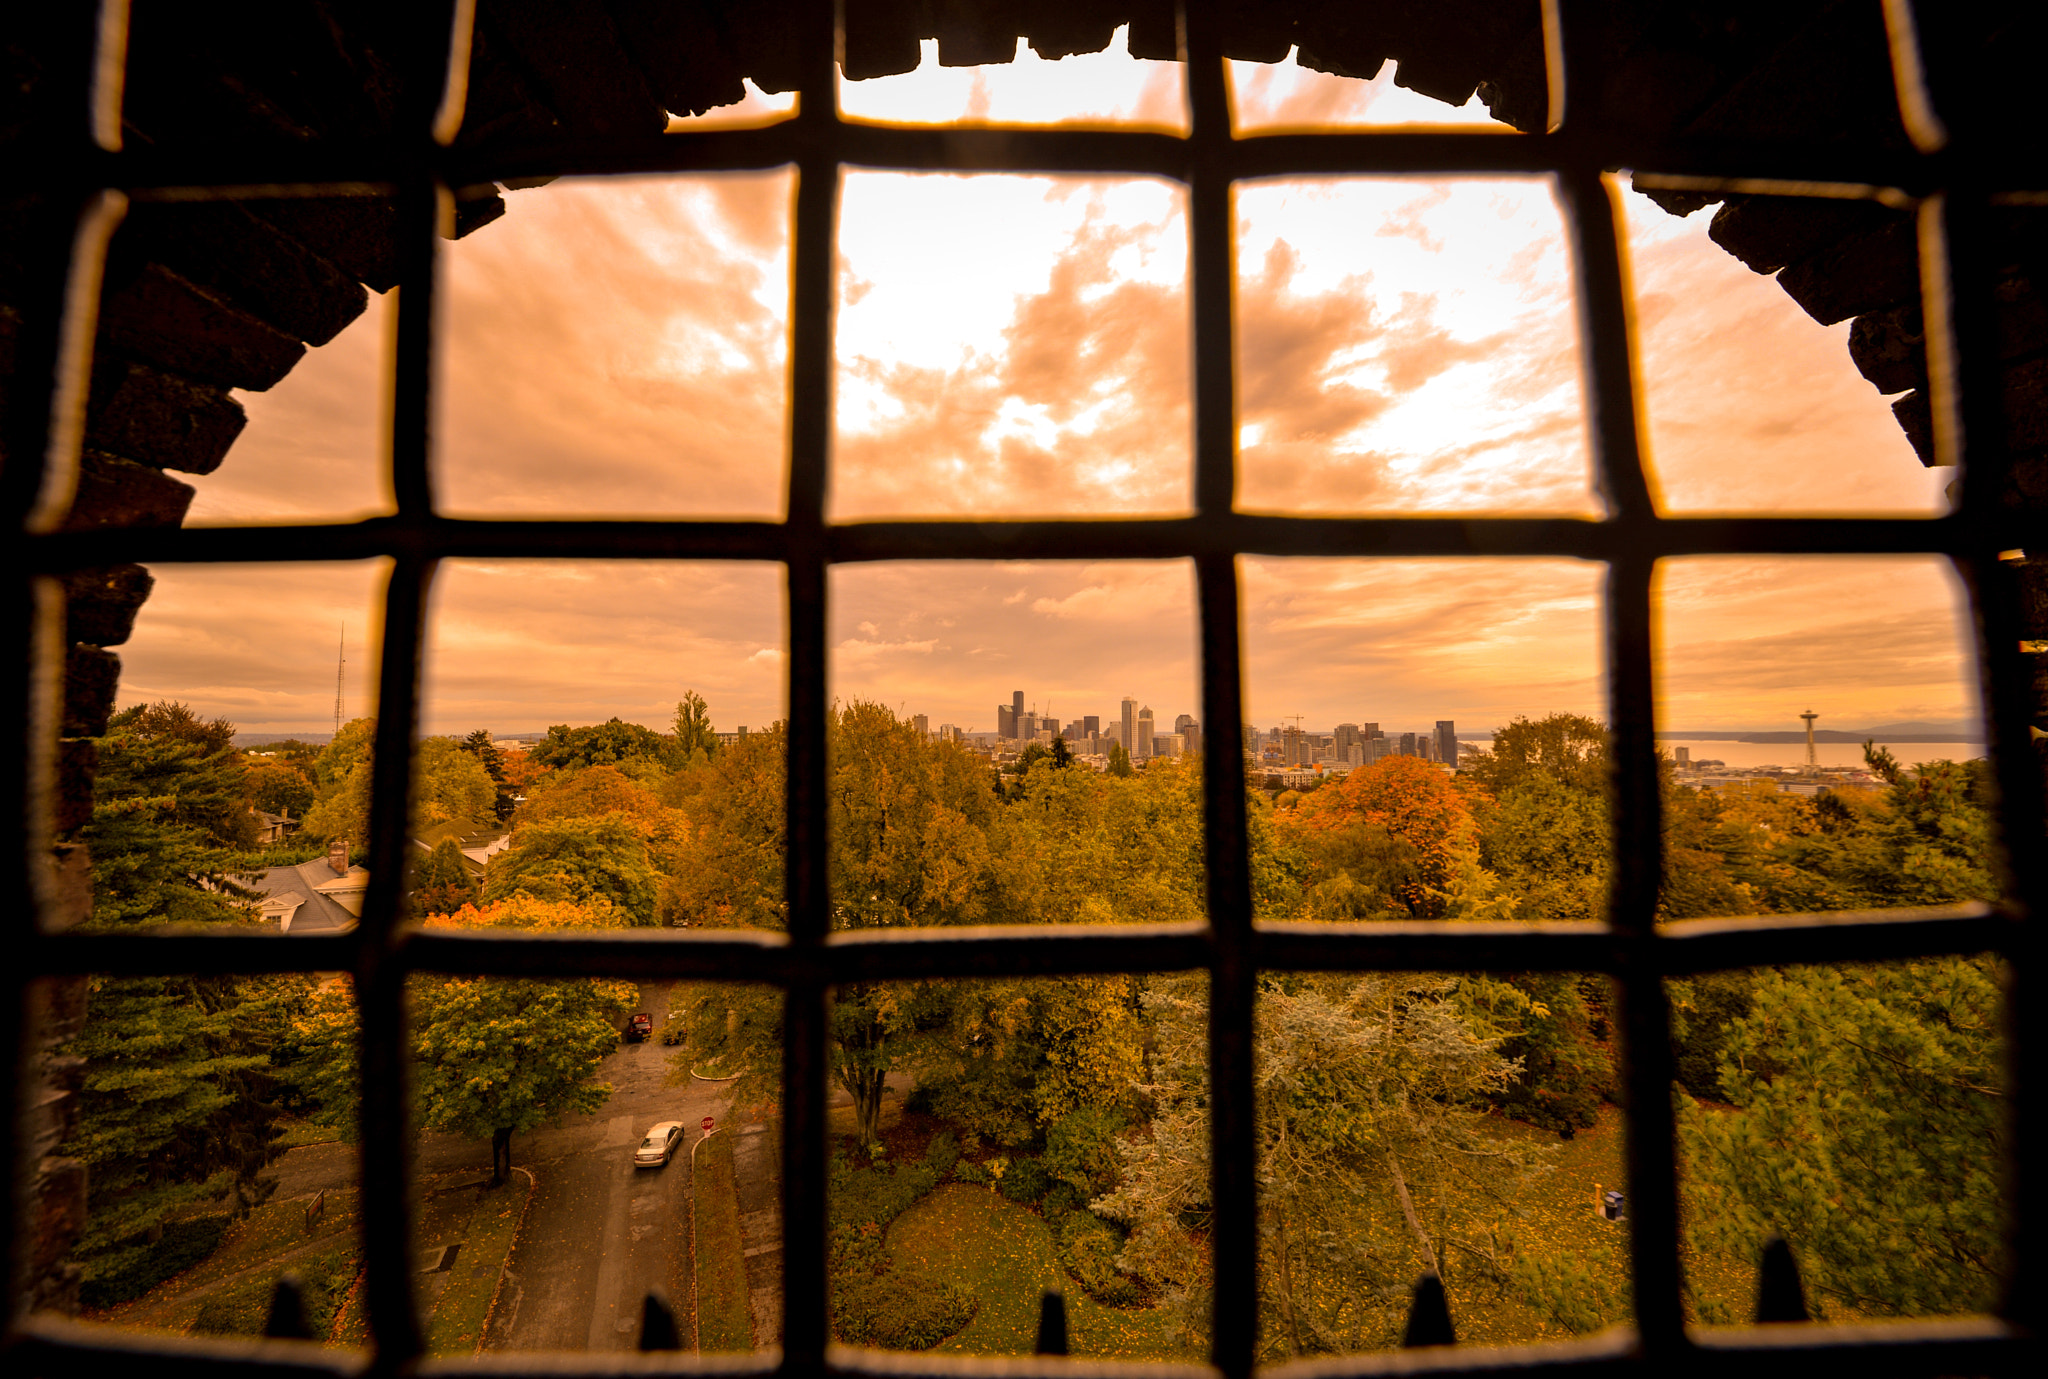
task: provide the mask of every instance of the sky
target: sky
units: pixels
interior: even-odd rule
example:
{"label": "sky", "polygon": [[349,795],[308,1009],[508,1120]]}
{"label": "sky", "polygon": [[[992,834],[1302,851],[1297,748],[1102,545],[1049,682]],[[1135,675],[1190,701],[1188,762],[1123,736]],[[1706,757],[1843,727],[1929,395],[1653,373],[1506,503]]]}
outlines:
{"label": "sky", "polygon": [[[847,172],[842,183],[830,516],[1172,516],[1192,506],[1185,194],[1163,180]],[[455,514],[780,517],[784,503],[791,173],[562,181],[509,193],[506,217],[446,249],[436,393],[436,502]],[[1246,183],[1235,194],[1241,509],[1278,513],[1594,514],[1568,249],[1547,179],[1348,178]],[[1847,353],[1847,324],[1823,328],[1707,239],[1708,210],[1679,219],[1624,191],[1652,480],[1664,511],[1938,514],[1948,473],[1924,469]],[[1242,564],[1247,711],[1260,726],[1374,721],[1400,732],[1451,717],[1467,732],[1558,710],[1603,715],[1600,567],[1569,561],[1246,559]],[[785,624],[780,567],[747,563],[464,562],[444,566],[433,592],[423,718],[426,732],[526,732],[617,716],[664,727],[684,690],[703,692],[721,729],[782,716]],[[1014,689],[1055,717],[1113,716],[1122,697],[1199,719],[1192,572],[1184,562],[865,564],[832,572],[829,691],[985,732]],[[1939,562],[1914,558],[1672,561],[1660,575],[1659,692],[1663,727],[1790,726],[1809,703],[1837,726],[1976,718],[1958,588]],[[339,642],[345,717],[371,712],[379,564],[161,568],[124,659],[123,703],[174,697],[260,733],[331,728]],[[243,395],[250,425],[218,473],[198,478],[192,523],[342,521],[391,510],[381,463],[391,303],[373,294],[369,312],[269,392]],[[1129,59],[1120,37],[1109,53],[980,69],[939,69],[841,86],[849,118],[1186,127],[1177,66]],[[1396,87],[1308,72],[1289,61],[1232,68],[1240,130],[1449,122],[1507,138],[1476,101],[1457,111]],[[705,124],[783,119],[792,103],[753,93]]]}

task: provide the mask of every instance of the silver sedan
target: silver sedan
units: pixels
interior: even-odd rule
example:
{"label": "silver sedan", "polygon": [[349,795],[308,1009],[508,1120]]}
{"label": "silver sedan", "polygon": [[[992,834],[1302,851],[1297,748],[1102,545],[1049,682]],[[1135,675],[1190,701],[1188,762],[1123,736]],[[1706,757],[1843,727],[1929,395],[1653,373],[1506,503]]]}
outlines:
{"label": "silver sedan", "polygon": [[659,1168],[665,1166],[673,1157],[683,1140],[683,1125],[679,1122],[663,1122],[653,1126],[635,1151],[634,1162],[636,1168]]}

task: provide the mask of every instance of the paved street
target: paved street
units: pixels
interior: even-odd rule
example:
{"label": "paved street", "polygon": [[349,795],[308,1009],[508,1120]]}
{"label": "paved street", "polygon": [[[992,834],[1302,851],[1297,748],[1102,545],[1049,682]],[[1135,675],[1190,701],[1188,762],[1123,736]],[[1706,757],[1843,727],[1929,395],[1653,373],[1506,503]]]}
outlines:
{"label": "paved street", "polygon": [[[700,1082],[665,1087],[668,1064],[683,1052],[651,1042],[623,1045],[606,1059],[600,1076],[613,1085],[612,1095],[594,1116],[571,1116],[561,1127],[514,1138],[513,1163],[533,1173],[536,1188],[484,1343],[487,1350],[630,1350],[636,1346],[643,1298],[653,1288],[669,1295],[687,1348],[692,1342],[693,1281],[690,1271],[690,1155],[704,1115],[726,1119],[720,1086]],[[280,1198],[353,1184],[356,1166],[353,1146],[320,1145],[294,1151],[277,1165]],[[416,1173],[489,1172],[489,1144],[430,1133],[420,1143]],[[681,1120],[689,1137],[668,1168],[635,1169],[631,1153],[650,1125],[663,1120]],[[658,1030],[666,1017],[666,985],[648,983],[639,1009],[652,1013]]]}

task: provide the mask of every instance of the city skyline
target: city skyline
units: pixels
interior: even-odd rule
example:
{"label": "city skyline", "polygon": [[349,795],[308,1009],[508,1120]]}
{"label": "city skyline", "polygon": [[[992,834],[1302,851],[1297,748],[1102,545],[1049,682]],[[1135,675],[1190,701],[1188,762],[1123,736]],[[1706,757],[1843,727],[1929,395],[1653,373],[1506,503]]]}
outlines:
{"label": "city skyline", "polygon": [[[1172,516],[1191,506],[1182,195],[1152,180],[848,175],[843,212],[832,514]],[[781,515],[789,176],[775,175],[575,180],[511,193],[506,218],[448,247],[436,456],[438,501],[466,514]],[[1250,187],[1239,197],[1240,505],[1256,510],[1593,512],[1565,257],[1550,189],[1528,179],[1343,179]],[[1667,510],[1940,512],[1946,475],[1920,467],[1881,397],[1854,372],[1842,327],[1822,327],[1707,239],[1708,211],[1680,220],[1626,191],[1649,456]],[[1603,718],[1599,569],[1569,561],[1257,559],[1243,562],[1246,713],[1345,722],[1366,701],[1384,721],[1495,723],[1562,710]],[[770,723],[784,711],[781,579],[778,567],[461,561],[443,567],[430,623],[423,731],[624,718],[659,724],[683,689],[704,693],[722,723]],[[866,698],[993,730],[992,707],[1031,667],[1057,704],[1111,704],[1136,686],[1157,711],[1197,715],[1192,575],[1186,562],[841,566],[831,573],[830,696]],[[1664,579],[1662,726],[1774,726],[1813,699],[1845,722],[1975,719],[1974,676],[1955,578],[1934,561],[1913,558],[1675,561]],[[349,629],[348,711],[368,708],[377,594],[365,567],[163,567],[124,658],[122,702],[174,697],[262,732],[331,725],[334,625]],[[250,426],[219,472],[195,478],[192,522],[342,520],[389,510],[378,463],[390,303],[373,295],[370,312],[268,393],[244,395]],[[1038,62],[966,74],[929,67],[889,88],[897,117],[948,118],[946,100],[1059,115],[1061,82],[1109,82],[1121,118],[1175,119],[1139,70],[1116,86],[1114,52],[1090,66]],[[1238,67],[1241,115],[1285,119],[1484,121],[1392,87],[1307,73],[1294,64]]]}

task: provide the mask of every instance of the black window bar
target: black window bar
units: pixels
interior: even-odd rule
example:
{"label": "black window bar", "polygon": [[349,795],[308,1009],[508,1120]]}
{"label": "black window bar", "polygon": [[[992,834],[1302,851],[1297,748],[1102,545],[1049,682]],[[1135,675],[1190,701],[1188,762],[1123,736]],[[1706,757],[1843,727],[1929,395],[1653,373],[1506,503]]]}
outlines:
{"label": "black window bar", "polygon": [[[4,629],[19,670],[7,678],[7,820],[26,844],[8,874],[7,1061],[25,1072],[32,984],[47,975],[351,970],[362,1021],[362,1176],[371,1357],[182,1341],[18,1316],[9,1325],[8,1362],[23,1374],[139,1359],[159,1368],[315,1374],[410,1367],[423,1351],[411,1290],[401,993],[409,972],[675,977],[774,984],[786,993],[783,1346],[748,1359],[494,1356],[489,1373],[608,1374],[647,1367],[884,1375],[992,1373],[990,1363],[827,1349],[825,1005],[834,982],[941,976],[1203,970],[1210,976],[1215,1298],[1211,1368],[1151,1366],[1242,1379],[1255,1368],[1256,1233],[1251,1028],[1259,969],[1605,971],[1618,984],[1628,1135],[1634,1325],[1590,1340],[1517,1350],[1449,1349],[1310,1362],[1319,1374],[1470,1373],[1536,1365],[1556,1370],[1975,1373],[2033,1370],[2040,1308],[2040,1191],[2022,1168],[2039,1148],[2042,991],[2033,921],[2048,893],[2040,771],[2028,731],[2031,671],[2001,553],[2024,543],[2022,520],[1998,502],[2005,470],[1985,234],[1996,201],[2040,191],[2039,159],[1966,120],[1968,74],[1924,70],[1913,4],[1886,0],[1894,81],[1915,149],[1901,154],[1680,139],[1632,144],[1573,102],[1597,88],[1598,6],[1561,0],[1543,4],[1552,111],[1549,133],[1510,137],[1399,130],[1232,137],[1217,5],[1186,4],[1181,29],[1191,126],[1186,138],[1138,131],[888,129],[840,122],[832,93],[840,23],[831,0],[802,9],[800,114],[767,129],[562,143],[496,155],[460,154],[441,143],[443,79],[472,7],[458,1],[410,19],[409,80],[397,138],[379,145],[118,152],[93,113],[95,47],[114,28],[74,16],[70,115],[23,171],[41,207],[21,246],[37,286],[17,346],[18,378],[57,381],[16,399],[4,493],[16,534]],[[1241,723],[1238,556],[1569,556],[1605,562],[1616,863],[1605,925],[1254,924],[1247,873],[1244,766],[1235,732],[1205,734],[1206,926],[832,934],[826,855],[826,578],[833,563],[907,559],[1191,558],[1197,569],[1204,720]],[[407,796],[426,593],[437,560],[460,557],[756,559],[787,569],[788,630],[787,933],[531,936],[407,931],[402,925]],[[1195,516],[1141,521],[826,522],[833,240],[839,173],[845,168],[1153,175],[1188,186],[1194,336]],[[432,510],[430,405],[438,221],[452,189],[525,176],[775,168],[797,168],[787,512],[782,522],[462,521]],[[1997,1318],[1690,1335],[1683,1321],[1665,977],[1747,965],[1878,960],[1987,951],[2010,963],[2012,1281]],[[94,937],[45,931],[41,792],[50,780],[51,575],[109,563],[326,560],[389,556],[375,744],[370,891],[352,934],[286,939],[242,933]],[[1659,558],[1716,553],[1909,554],[1946,555],[1970,590],[2011,891],[1999,907],[1656,924],[1661,827],[1652,714],[1651,575]],[[1609,515],[1589,520],[1270,517],[1234,512],[1231,184],[1253,177],[1387,173],[1546,174],[1556,179],[1574,252],[1594,459]],[[340,183],[395,193],[404,235],[390,458],[397,515],[348,525],[52,534],[34,523],[44,456],[61,455],[80,338],[89,339],[103,193],[177,198]],[[1908,197],[1918,208],[1937,448],[1966,475],[1957,512],[1935,520],[1660,517],[1644,474],[1615,197],[1605,175],[1619,167],[1691,189]],[[2,1133],[13,1184],[0,1217],[20,1277],[24,1137],[12,1116]],[[1001,1362],[1005,1374],[1102,1366],[1046,1358]],[[1410,1336],[1442,1340],[1419,1307]]]}

